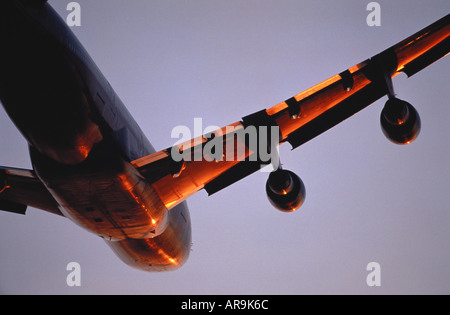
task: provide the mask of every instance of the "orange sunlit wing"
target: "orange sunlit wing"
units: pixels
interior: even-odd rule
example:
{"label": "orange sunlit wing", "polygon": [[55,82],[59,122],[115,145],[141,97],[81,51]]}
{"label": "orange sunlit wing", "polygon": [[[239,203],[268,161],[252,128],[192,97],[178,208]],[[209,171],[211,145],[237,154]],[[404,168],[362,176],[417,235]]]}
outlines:
{"label": "orange sunlit wing", "polygon": [[[132,162],[152,184],[161,199],[168,209],[173,207],[194,193],[204,188],[207,183],[225,173],[241,162],[252,153],[245,145],[243,141],[239,137],[235,137],[236,132],[243,130],[243,125],[239,122],[214,131],[214,133],[222,139],[221,144],[223,148],[223,155],[221,159],[213,160],[203,153],[204,145],[208,142],[208,138],[204,137],[200,137],[173,147],[142,158]],[[184,159],[179,162],[174,161],[172,154],[172,150],[182,151]]]}
{"label": "orange sunlit wing", "polygon": [[356,65],[273,107],[245,117],[241,121],[214,131],[215,136],[221,136],[224,155],[223,158],[213,161],[202,154],[203,147],[210,141],[208,136],[203,136],[173,147],[177,152],[182,152],[186,159],[176,163],[170,154],[174,153],[171,148],[155,153],[132,162],[153,186],[163,202],[169,209],[204,187],[210,195],[260,169],[260,163],[251,160],[255,152],[248,148],[243,138],[234,135],[250,125],[262,126],[275,125],[279,127],[279,143],[289,142],[295,148],[336,125],[369,105],[388,93],[387,78],[391,78],[402,72],[412,75],[449,53],[450,14],[443,18],[370,59]]}
{"label": "orange sunlit wing", "polygon": [[450,52],[450,14],[442,19],[375,56],[299,94],[293,97],[301,110],[298,119],[291,119],[288,102],[283,102],[267,110],[268,115],[274,118],[281,131],[280,142],[287,141],[291,143],[294,148],[302,144],[354,114],[388,93],[384,75],[393,77],[404,71],[409,77]]}

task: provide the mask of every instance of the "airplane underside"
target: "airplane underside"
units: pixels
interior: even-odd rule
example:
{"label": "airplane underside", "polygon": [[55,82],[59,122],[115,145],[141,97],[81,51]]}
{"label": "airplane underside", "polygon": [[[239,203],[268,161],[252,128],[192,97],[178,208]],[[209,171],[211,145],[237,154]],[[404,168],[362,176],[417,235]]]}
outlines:
{"label": "airplane underside", "polygon": [[[421,123],[418,112],[412,105],[398,98],[394,92],[392,78],[402,72],[410,77],[449,53],[450,14],[384,51],[274,106],[243,117],[237,122],[158,152],[154,149],[101,72],[66,24],[45,0],[2,0],[0,6],[0,100],[9,116],[29,144],[32,170],[0,167],[0,210],[25,214],[27,205],[66,217],[88,231],[101,237],[124,262],[138,269],[150,271],[174,270],[186,263],[191,247],[191,223],[185,199],[203,189],[211,195],[257,171],[267,164],[261,152],[274,153],[278,144],[289,143],[295,149],[340,123],[384,96],[389,98],[380,116],[381,129],[388,139],[397,144],[408,144],[419,135]],[[268,154],[277,158],[269,164],[277,165],[267,179],[266,194],[271,204],[283,212],[296,211],[305,200],[305,186],[296,174],[282,168],[277,155]],[[254,147],[248,142],[249,130],[254,130]],[[207,147],[212,156],[202,155]]]}
{"label": "airplane underside", "polygon": [[[149,144],[144,147],[134,148],[133,135],[144,138],[140,131],[130,119],[119,99],[103,82],[107,82],[85,54],[83,49],[67,30],[65,24],[49,6],[42,8],[26,8],[18,1],[2,1],[0,11],[3,24],[0,35],[2,46],[0,58],[0,94],[2,103],[9,116],[30,144],[30,155],[33,167],[33,172],[54,199],[61,214],[88,231],[102,237],[118,256],[129,265],[141,269],[155,271],[176,269],[186,261],[190,251],[191,239],[189,212],[185,203],[168,211],[151,185],[130,162],[133,157],[130,151],[140,151],[145,155],[155,150]],[[48,22],[58,24],[59,34],[54,34],[46,28]],[[115,124],[108,122],[108,114]]]}

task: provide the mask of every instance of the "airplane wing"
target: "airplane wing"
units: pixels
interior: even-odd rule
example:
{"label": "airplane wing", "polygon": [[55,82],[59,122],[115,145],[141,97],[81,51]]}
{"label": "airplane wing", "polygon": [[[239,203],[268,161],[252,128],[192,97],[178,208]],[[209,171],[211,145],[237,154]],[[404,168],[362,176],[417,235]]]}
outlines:
{"label": "airplane wing", "polygon": [[29,170],[14,168],[9,168],[0,166],[0,210],[10,212],[21,214],[25,214],[26,210],[28,206],[46,211],[58,215],[62,215],[57,206],[56,202],[43,184],[36,176],[33,171]]}
{"label": "airplane wing", "polygon": [[[396,100],[392,85],[392,78],[402,72],[406,73],[408,77],[413,75],[449,53],[450,49],[450,14],[431,25],[371,58],[364,61],[272,107],[244,117],[239,121],[224,127],[213,132],[131,162],[152,184],[164,203],[169,209],[201,189],[205,189],[210,195],[260,169],[264,161],[260,152],[245,141],[251,133],[247,129],[252,126],[256,128],[258,142],[271,137],[272,127],[278,127],[277,142],[281,144],[287,142],[291,144],[292,148],[296,148],[351,116],[385,95]],[[269,152],[273,151],[269,143],[265,149]],[[420,125],[420,121],[417,116],[416,123]]]}

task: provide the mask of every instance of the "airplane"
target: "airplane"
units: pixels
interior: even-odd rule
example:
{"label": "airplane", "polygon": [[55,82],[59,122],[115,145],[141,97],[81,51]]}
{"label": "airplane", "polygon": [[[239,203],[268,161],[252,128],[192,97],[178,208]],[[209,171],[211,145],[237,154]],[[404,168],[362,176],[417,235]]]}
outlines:
{"label": "airplane", "polygon": [[[380,116],[380,124],[385,135],[394,143],[409,144],[420,132],[420,118],[414,106],[396,97],[391,79],[402,72],[412,76],[449,53],[450,16],[448,15],[388,49],[274,106],[243,117],[238,121],[210,133],[159,151],[155,150],[89,55],[67,25],[46,1],[8,0],[0,3],[2,49],[0,55],[1,74],[0,100],[9,116],[28,143],[32,165],[32,170],[0,167],[0,210],[24,214],[28,206],[65,217],[92,233],[102,237],[121,260],[132,267],[147,271],[164,271],[179,269],[188,260],[191,243],[191,227],[186,198],[203,189],[211,195],[270,164],[274,165],[266,183],[266,193],[271,204],[283,212],[295,211],[302,205],[306,194],[305,186],[297,175],[281,167],[272,138],[277,139],[275,146],[288,142],[295,149],[331,128],[387,94],[388,100]],[[249,142],[264,146],[256,149]],[[264,151],[273,158],[264,159]]]}

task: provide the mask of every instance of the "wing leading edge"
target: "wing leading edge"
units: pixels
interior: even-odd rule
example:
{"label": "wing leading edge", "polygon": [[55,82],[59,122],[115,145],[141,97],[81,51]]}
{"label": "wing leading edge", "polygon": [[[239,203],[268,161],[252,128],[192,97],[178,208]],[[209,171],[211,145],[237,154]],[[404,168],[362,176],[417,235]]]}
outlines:
{"label": "wing leading edge", "polygon": [[[393,92],[391,79],[403,71],[410,77],[450,52],[450,14],[436,22],[377,55],[354,66],[273,107],[244,117],[239,121],[205,135],[131,162],[152,184],[164,203],[169,209],[203,188],[210,194],[214,193],[260,169],[262,162],[259,153],[247,145],[245,140],[248,135],[245,130],[250,126],[267,127],[265,135],[257,134],[258,139],[271,136],[270,127],[279,127],[278,143],[290,143],[292,148],[296,148],[353,115],[385,95],[391,96]],[[205,148],[212,145],[222,148],[222,158],[212,157],[204,154]]]}

